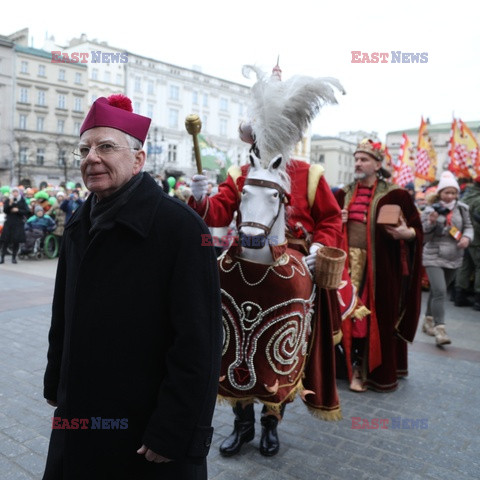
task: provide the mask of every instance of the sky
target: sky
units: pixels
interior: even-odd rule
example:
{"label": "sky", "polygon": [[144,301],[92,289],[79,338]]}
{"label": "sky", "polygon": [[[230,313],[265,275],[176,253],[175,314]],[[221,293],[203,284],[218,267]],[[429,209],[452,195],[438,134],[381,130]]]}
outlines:
{"label": "sky", "polygon": [[[118,2],[84,0],[65,7],[66,3],[55,0],[47,2],[26,0],[9,5],[9,13],[0,17],[0,34],[7,35],[28,26],[33,47],[43,48],[45,36],[53,35],[57,43],[64,44],[81,34],[129,51],[188,68],[199,66],[205,73],[250,86],[255,80],[242,77],[243,64],[253,64],[269,72],[279,56],[284,79],[299,74],[317,77],[330,76],[338,78],[346,90],[346,95],[337,95],[338,105],[324,107],[312,124],[312,133],[326,136],[345,131],[377,132],[383,142],[387,132],[419,127],[422,115],[433,123],[450,123],[453,116],[466,121],[480,120],[480,34],[476,0],[422,2],[418,0],[386,1],[372,0],[341,0],[327,2],[320,0],[244,0],[237,2],[222,0],[167,0],[156,3],[139,0],[125,7]],[[352,51],[370,55],[374,52],[389,54],[387,63],[352,63]],[[392,51],[406,53],[424,53],[425,63],[392,63]]]}

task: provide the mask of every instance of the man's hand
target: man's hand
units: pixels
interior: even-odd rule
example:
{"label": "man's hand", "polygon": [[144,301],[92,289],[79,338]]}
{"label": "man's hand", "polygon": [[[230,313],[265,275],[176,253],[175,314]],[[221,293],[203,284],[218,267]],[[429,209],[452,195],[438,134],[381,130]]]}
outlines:
{"label": "man's hand", "polygon": [[173,461],[160,455],[154,452],[145,445],[142,445],[140,449],[137,450],[137,453],[141,455],[145,455],[146,460],[155,462],[156,463],[164,463]]}
{"label": "man's hand", "polygon": [[429,214],[428,219],[428,220],[430,224],[434,224],[436,223],[439,216],[438,212],[434,211],[433,211]]}
{"label": "man's hand", "polygon": [[462,236],[460,240],[457,243],[457,247],[460,249],[466,249],[469,245],[470,241],[468,237]]}
{"label": "man's hand", "polygon": [[310,245],[309,254],[310,252],[310,254],[304,257],[308,267],[312,274],[314,274],[315,270],[315,263],[317,254],[317,250],[322,247],[322,245],[317,243]]}
{"label": "man's hand", "polygon": [[192,177],[191,189],[195,200],[199,202],[206,196],[207,192],[208,183],[206,175],[206,171],[203,171],[203,175],[197,174]]}
{"label": "man's hand", "polygon": [[385,227],[386,232],[396,240],[412,240],[415,236],[415,232],[413,228],[409,228],[406,224],[403,217],[399,226],[395,227],[387,225]]}

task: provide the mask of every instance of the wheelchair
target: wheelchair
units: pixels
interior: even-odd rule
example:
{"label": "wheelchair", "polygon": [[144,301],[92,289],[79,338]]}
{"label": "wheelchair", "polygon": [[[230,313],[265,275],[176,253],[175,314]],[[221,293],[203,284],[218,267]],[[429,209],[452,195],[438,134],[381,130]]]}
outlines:
{"label": "wheelchair", "polygon": [[20,247],[18,255],[20,259],[34,259],[39,260],[46,257],[52,259],[57,257],[59,252],[59,239],[52,233],[44,233],[42,230],[34,229],[25,232],[26,238],[26,242],[20,245]]}

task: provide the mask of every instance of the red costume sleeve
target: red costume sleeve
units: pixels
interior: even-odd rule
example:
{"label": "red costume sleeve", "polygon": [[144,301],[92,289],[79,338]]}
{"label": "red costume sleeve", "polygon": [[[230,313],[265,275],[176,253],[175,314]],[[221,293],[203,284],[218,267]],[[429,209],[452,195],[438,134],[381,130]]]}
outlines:
{"label": "red costume sleeve", "polygon": [[[235,211],[237,211],[239,204],[239,189],[230,174],[224,182],[219,185],[217,194],[211,197],[207,197],[201,202],[196,202],[193,196],[190,197],[188,204],[192,208],[200,215],[209,227],[224,227],[229,225],[233,218]],[[237,180],[237,184],[241,184],[244,178],[243,175]],[[242,174],[244,173],[242,168]]]}
{"label": "red costume sleeve", "polygon": [[314,203],[311,209],[311,215],[314,222],[313,236],[312,241],[328,246],[340,247],[342,240],[342,227],[341,212],[337,202],[331,190],[324,177],[322,176],[319,181],[315,197]]}

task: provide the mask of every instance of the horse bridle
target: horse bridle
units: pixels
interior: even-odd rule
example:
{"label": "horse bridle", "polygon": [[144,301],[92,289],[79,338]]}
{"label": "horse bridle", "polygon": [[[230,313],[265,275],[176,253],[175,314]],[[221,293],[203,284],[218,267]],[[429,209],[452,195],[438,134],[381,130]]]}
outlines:
{"label": "horse bridle", "polygon": [[[247,222],[240,222],[238,225],[239,229],[244,226],[248,226],[260,229],[264,231],[264,235],[260,235],[255,237],[268,237],[280,213],[282,204],[288,203],[288,196],[286,191],[278,184],[272,181],[265,180],[259,179],[247,178],[244,183],[244,185],[250,185],[257,186],[265,188],[271,188],[276,190],[279,194],[279,204],[278,209],[276,214],[272,220],[269,226],[256,222],[249,221]],[[262,248],[264,242],[262,243],[257,246],[250,246],[250,248]]]}

